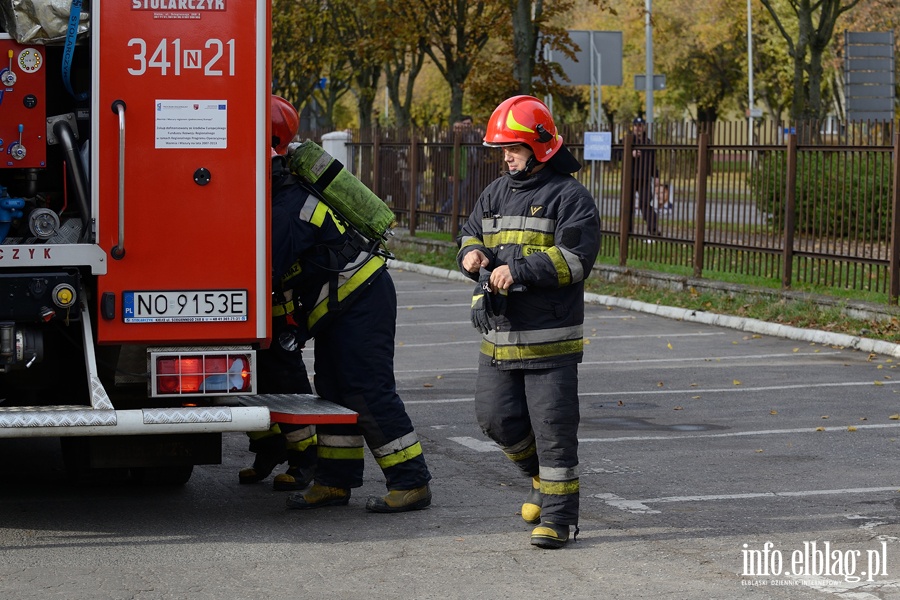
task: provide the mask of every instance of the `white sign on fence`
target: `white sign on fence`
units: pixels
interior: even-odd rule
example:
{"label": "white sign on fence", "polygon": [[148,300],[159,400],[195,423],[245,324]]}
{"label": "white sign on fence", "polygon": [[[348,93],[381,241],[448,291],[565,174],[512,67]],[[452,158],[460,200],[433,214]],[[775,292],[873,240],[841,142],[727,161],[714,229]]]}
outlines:
{"label": "white sign on fence", "polygon": [[590,160],[611,161],[611,132],[584,132],[584,160]]}

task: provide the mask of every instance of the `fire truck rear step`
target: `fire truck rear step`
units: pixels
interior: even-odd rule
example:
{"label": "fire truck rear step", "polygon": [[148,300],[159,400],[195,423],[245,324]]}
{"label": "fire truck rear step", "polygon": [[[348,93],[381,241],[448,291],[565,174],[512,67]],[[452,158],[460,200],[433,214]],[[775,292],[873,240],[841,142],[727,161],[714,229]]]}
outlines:
{"label": "fire truck rear step", "polygon": [[271,413],[271,421],[276,422],[299,424],[352,424],[357,422],[358,413],[311,394],[261,394],[252,396],[239,396],[228,400],[236,400],[241,406],[250,407],[266,406]]}

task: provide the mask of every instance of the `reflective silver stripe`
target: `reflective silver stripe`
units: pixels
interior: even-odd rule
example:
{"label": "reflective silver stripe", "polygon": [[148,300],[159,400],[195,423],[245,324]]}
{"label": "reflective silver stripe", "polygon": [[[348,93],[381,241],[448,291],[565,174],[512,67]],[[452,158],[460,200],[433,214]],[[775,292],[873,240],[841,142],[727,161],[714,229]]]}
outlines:
{"label": "reflective silver stripe", "polygon": [[301,210],[299,214],[300,219],[309,223],[320,201],[313,195],[309,195]]}
{"label": "reflective silver stripe", "polygon": [[364,446],[364,440],[363,436],[349,435],[326,435],[318,434],[318,442],[320,446],[340,448],[356,448]]}
{"label": "reflective silver stripe", "polygon": [[583,337],[583,325],[567,327],[537,330],[517,331],[504,331],[498,332],[493,330],[484,336],[485,339],[497,346],[539,344],[561,341],[562,340],[576,340]]}
{"label": "reflective silver stripe", "polygon": [[533,431],[530,431],[528,436],[520,442],[510,446],[501,448],[506,454],[517,454],[527,449],[535,443],[535,439]]}
{"label": "reflective silver stripe", "polygon": [[556,220],[542,217],[512,216],[502,216],[495,219],[493,218],[484,219],[484,234],[495,234],[505,230],[522,230],[535,231],[543,233],[554,233],[556,229]]}
{"label": "reflective silver stripe", "polygon": [[285,433],[285,438],[287,442],[299,442],[310,438],[316,435],[315,427],[314,425],[310,425],[297,430],[292,431]]}
{"label": "reflective silver stripe", "polygon": [[[338,280],[337,288],[341,288],[363,265],[369,259],[374,259],[378,258],[361,252],[353,262],[347,264],[344,268],[348,270],[337,274]],[[329,284],[325,283],[322,287],[315,303],[316,306],[328,299],[330,292]]]}
{"label": "reflective silver stripe", "polygon": [[413,445],[418,442],[417,434],[413,431],[408,434],[394,440],[380,447],[372,449],[372,453],[376,459],[390,455],[403,450]]}
{"label": "reflective silver stripe", "polygon": [[574,466],[576,467],[568,468],[547,467],[541,466],[539,468],[539,475],[542,481],[544,480],[551,481],[569,481],[578,479],[578,475],[579,465]]}
{"label": "reflective silver stripe", "polygon": [[572,282],[578,282],[584,280],[584,273],[582,263],[578,256],[565,248],[557,246],[570,269]]}

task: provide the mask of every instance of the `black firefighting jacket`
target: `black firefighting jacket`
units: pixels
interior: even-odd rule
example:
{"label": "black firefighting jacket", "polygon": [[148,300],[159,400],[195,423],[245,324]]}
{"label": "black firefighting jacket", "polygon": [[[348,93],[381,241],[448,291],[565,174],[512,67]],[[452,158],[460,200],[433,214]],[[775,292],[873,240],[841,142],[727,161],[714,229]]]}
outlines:
{"label": "black firefighting jacket", "polygon": [[[584,280],[590,272],[600,248],[600,226],[598,212],[590,193],[572,176],[558,173],[548,165],[523,181],[516,181],[505,174],[487,186],[462,229],[457,260],[461,270],[463,256],[475,249],[481,249],[490,260],[489,271],[500,265],[508,265],[515,284],[524,284],[526,291],[509,291],[505,314],[494,319],[494,329],[482,337],[481,352],[499,369],[548,368],[580,362],[583,354]],[[479,275],[462,271],[475,280]]]}
{"label": "black firefighting jacket", "polygon": [[295,176],[289,172],[282,157],[272,159],[272,248],[273,294],[278,300],[273,307],[273,316],[292,314],[297,324],[311,338],[336,314],[346,308],[362,294],[369,283],[387,267],[384,258],[368,251],[366,241],[352,228],[345,225],[324,202],[308,191]]}

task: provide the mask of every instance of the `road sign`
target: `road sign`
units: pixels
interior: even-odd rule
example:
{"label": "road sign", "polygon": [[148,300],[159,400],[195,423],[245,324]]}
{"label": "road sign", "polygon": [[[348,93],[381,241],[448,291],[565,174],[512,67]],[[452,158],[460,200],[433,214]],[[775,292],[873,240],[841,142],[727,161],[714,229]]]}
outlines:
{"label": "road sign", "polygon": [[[653,75],[653,91],[666,90],[666,75]],[[645,74],[639,74],[634,76],[634,85],[636,90],[641,91],[646,89]]]}

